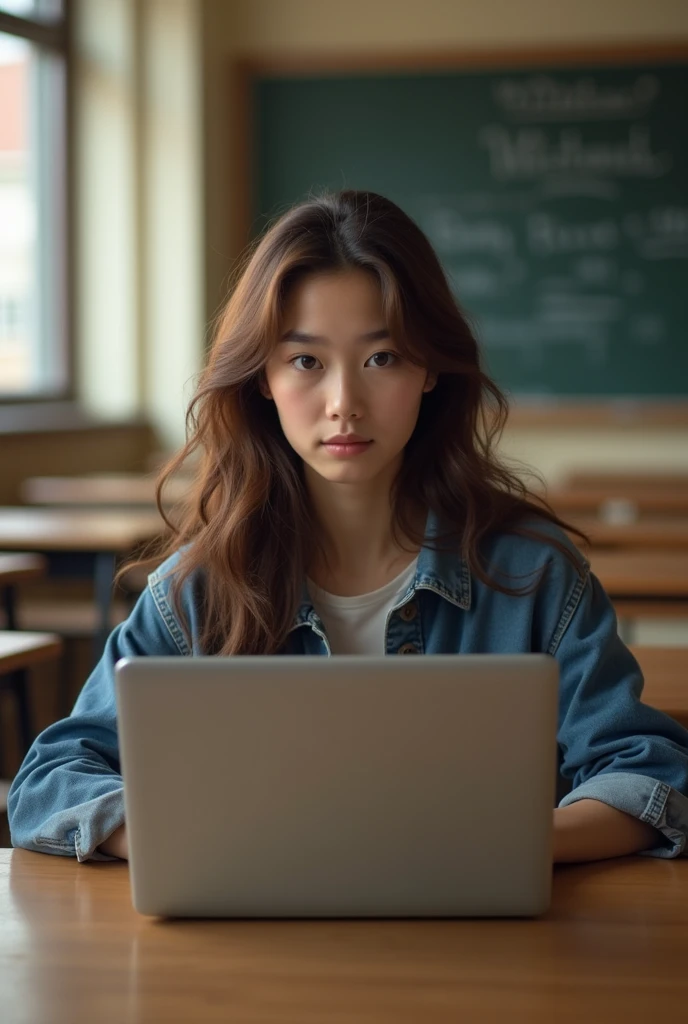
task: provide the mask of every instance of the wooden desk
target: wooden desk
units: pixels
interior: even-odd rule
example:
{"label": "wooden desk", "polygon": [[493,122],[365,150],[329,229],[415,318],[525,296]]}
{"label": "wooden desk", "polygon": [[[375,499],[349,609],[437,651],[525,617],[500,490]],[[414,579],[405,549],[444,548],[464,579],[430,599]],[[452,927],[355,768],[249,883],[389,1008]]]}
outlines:
{"label": "wooden desk", "polygon": [[679,600],[688,600],[688,549],[673,552],[640,550],[620,551],[593,550],[590,554],[591,568],[610,595],[626,598],[673,598]]}
{"label": "wooden desk", "polygon": [[377,921],[157,921],[138,916],[130,904],[127,867],[122,864],[78,864],[71,859],[4,849],[0,853],[0,1002],[3,1024],[71,1024],[78,1019],[125,1024],[249,1021],[253,1024],[349,1024],[438,1024],[512,1022],[556,1024],[646,1024],[657,1017],[682,1021],[688,1001],[688,860],[659,861],[641,857],[555,868],[552,910],[537,920]]}
{"label": "wooden desk", "polygon": [[153,540],[162,533],[164,525],[158,513],[153,511],[60,509],[47,509],[22,506],[0,508],[0,549],[36,551],[46,555],[52,575],[74,575],[76,563],[83,559],[82,572],[93,580],[99,613],[99,627],[95,642],[95,655],[101,651],[111,627],[110,614],[113,581],[117,558],[129,555],[134,549]]}
{"label": "wooden desk", "polygon": [[[592,548],[598,548],[653,549],[688,550],[688,517],[648,516],[631,523],[619,524],[612,524],[594,517],[577,515],[564,517],[567,521],[583,530],[590,537]],[[582,546],[581,540],[572,534],[572,538],[578,546]]]}
{"label": "wooden desk", "polygon": [[579,470],[568,473],[563,485],[568,489],[592,489],[605,488],[608,494],[612,491],[619,496],[626,496],[653,491],[658,489],[688,492],[688,466],[684,472],[651,471],[641,472],[635,471]]}
{"label": "wooden desk", "polygon": [[[589,554],[593,570],[603,584],[613,603],[619,620],[623,623],[625,634],[639,618],[688,620],[688,550],[669,551],[629,550],[607,550],[593,549]],[[688,643],[688,623],[686,637]]]}
{"label": "wooden desk", "polygon": [[688,489],[658,488],[643,490],[621,489],[617,491],[613,486],[605,487],[601,485],[595,488],[559,488],[550,490],[546,496],[548,502],[561,517],[581,514],[595,515],[606,521],[613,522],[625,519],[631,522],[647,514],[688,515]]}
{"label": "wooden desk", "polygon": [[0,553],[0,586],[5,587],[13,586],[18,583],[38,578],[44,574],[46,569],[45,560],[38,556],[31,554],[10,554]]}
{"label": "wooden desk", "polygon": [[[22,757],[27,753],[35,735],[30,706],[28,688],[28,673],[35,665],[45,661],[58,659],[62,651],[62,641],[57,635],[13,630],[0,630],[0,692],[7,690],[13,694],[16,706],[17,719],[16,724],[20,753]],[[3,747],[2,726],[0,723],[0,768],[3,767]]]}
{"label": "wooden desk", "polygon": [[658,708],[678,721],[688,730],[688,647],[660,647],[631,645],[631,650],[637,659],[643,671],[645,682],[642,698],[642,702]]}
{"label": "wooden desk", "polygon": [[688,618],[688,550],[669,551],[627,550],[603,550],[593,549],[590,553],[591,567],[602,583],[613,602],[620,618],[660,617],[677,618]]}
{"label": "wooden desk", "polygon": [[16,670],[32,666],[46,660],[52,660],[59,656],[62,650],[62,643],[58,635],[10,630],[11,631],[0,630],[0,674],[10,674]]}
{"label": "wooden desk", "polygon": [[46,573],[47,567],[45,559],[38,555],[21,553],[9,554],[0,553],[0,595],[3,599],[7,629],[16,629],[16,600],[15,589],[18,584],[38,578]]}
{"label": "wooden desk", "polygon": [[[85,476],[48,476],[27,478],[21,488],[22,499],[29,504],[44,505],[63,505],[89,507],[97,506],[134,507],[148,507],[156,505],[154,477],[141,474],[96,474]],[[166,483],[163,494],[164,504],[174,505],[185,498],[194,483],[188,476],[175,476]]]}
{"label": "wooden desk", "polygon": [[22,506],[0,507],[0,548],[11,550],[21,549],[45,552],[67,551],[72,552],[108,552],[126,555],[136,544],[148,542],[159,534],[163,524],[157,512],[151,511],[60,509],[37,508]]}

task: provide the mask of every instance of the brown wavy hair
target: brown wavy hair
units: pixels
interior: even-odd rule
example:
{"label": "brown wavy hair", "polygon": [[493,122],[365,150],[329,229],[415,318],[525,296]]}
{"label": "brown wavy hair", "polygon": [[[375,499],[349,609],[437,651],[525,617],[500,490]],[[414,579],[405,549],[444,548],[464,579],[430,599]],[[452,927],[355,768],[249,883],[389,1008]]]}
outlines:
{"label": "brown wavy hair", "polygon": [[[420,547],[424,539],[414,525],[419,506],[437,514],[444,530],[433,544],[462,552],[475,576],[495,589],[516,595],[531,592],[539,583],[509,589],[492,577],[480,556],[482,541],[497,530],[540,538],[557,548],[580,569],[576,553],[558,538],[538,531],[534,516],[586,537],[561,520],[494,451],[509,413],[506,397],[483,370],[478,342],[450,287],[432,246],[418,226],[393,202],[376,193],[348,190],[311,197],[283,214],[244,254],[228,301],[217,319],[209,359],[187,413],[187,443],[162,469],[157,486],[158,507],[170,530],[156,557],[165,557],[181,547],[171,592],[178,611],[181,586],[193,572],[203,574],[203,652],[223,654],[273,654],[283,645],[299,605],[308,568],[321,535],[311,509],[301,462],[282,432],[275,406],[260,393],[261,374],[279,337],[282,312],[289,289],[305,274],[359,269],[374,274],[380,286],[384,312],[391,337],[405,358],[438,374],[435,389],[424,394],[416,427],[407,445],[392,495],[394,537]],[[189,501],[178,514],[166,512],[162,499],[165,482],[193,455],[200,456]]]}

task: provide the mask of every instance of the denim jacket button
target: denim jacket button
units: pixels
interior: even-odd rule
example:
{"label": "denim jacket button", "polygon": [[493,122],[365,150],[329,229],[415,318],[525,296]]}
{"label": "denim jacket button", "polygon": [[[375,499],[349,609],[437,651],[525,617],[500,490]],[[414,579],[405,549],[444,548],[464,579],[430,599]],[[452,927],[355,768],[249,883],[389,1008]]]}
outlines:
{"label": "denim jacket button", "polygon": [[399,615],[406,623],[414,620],[417,614],[417,605],[413,602],[409,602],[402,607],[399,611]]}
{"label": "denim jacket button", "polygon": [[418,654],[419,652],[417,647],[412,643],[404,643],[398,650],[398,654]]}

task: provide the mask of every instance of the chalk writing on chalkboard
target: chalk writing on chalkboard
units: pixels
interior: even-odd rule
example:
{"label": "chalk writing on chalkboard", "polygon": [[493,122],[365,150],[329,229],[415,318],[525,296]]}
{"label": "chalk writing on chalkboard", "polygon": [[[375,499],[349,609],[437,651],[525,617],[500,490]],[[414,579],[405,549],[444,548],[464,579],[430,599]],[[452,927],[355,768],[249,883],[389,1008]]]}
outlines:
{"label": "chalk writing on chalkboard", "polygon": [[309,80],[274,75],[261,81],[255,95],[258,184],[255,217],[268,216],[320,188],[370,188],[388,195],[413,217],[434,244],[458,301],[475,323],[491,374],[508,390],[519,395],[688,396],[688,61],[529,69],[438,70],[419,73],[327,75]]}
{"label": "chalk writing on chalkboard", "polygon": [[[494,80],[490,90],[493,103],[486,121],[477,124],[472,143],[486,185],[483,190],[419,196],[419,220],[438,250],[460,301],[476,314],[480,332],[492,350],[516,353],[527,372],[543,371],[556,349],[575,346],[583,364],[595,371],[609,364],[614,337],[621,330],[630,355],[665,343],[668,326],[659,301],[654,300],[645,264],[668,260],[688,260],[688,202],[658,203],[661,192],[644,188],[626,196],[623,182],[656,183],[671,176],[676,164],[669,143],[653,139],[652,113],[661,105],[662,87],[657,75],[629,72],[624,80],[606,84],[593,74],[561,80],[549,75],[510,76]],[[599,134],[606,121],[610,130]]]}
{"label": "chalk writing on chalkboard", "polygon": [[586,75],[565,82],[545,74],[526,75],[519,78],[508,77],[495,81],[492,91],[494,98],[503,111],[516,119],[532,121],[553,121],[560,123],[568,118],[578,120],[614,119],[646,117],[653,102],[658,98],[661,88],[660,81],[654,74],[642,73],[628,76],[628,81],[610,85],[601,84],[593,77]]}

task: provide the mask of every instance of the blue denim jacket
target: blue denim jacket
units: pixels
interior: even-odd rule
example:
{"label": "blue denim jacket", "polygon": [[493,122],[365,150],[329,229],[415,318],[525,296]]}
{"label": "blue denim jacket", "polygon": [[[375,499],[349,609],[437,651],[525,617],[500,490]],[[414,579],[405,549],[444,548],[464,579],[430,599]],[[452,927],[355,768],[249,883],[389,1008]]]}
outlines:
{"label": "blue denim jacket", "polygon": [[[560,671],[558,742],[561,774],[571,782],[572,790],[560,801],[560,807],[584,798],[598,799],[657,827],[657,846],[646,853],[662,858],[688,854],[688,732],[664,714],[639,702],[643,681],[637,662],[618,636],[615,614],[605,592],[580,553],[581,573],[549,542],[502,534],[494,536],[483,548],[491,574],[508,586],[519,587],[544,574],[536,592],[527,596],[504,595],[477,581],[458,552],[441,552],[424,545],[419,557],[415,577],[387,619],[385,653],[458,654],[547,652],[558,660]],[[96,849],[124,820],[123,789],[120,772],[113,669],[120,657],[198,654],[202,581],[197,577],[186,580],[180,597],[186,623],[179,620],[171,604],[170,588],[178,553],[152,574],[130,617],[110,634],[102,658],[85,685],[69,718],[52,724],[35,740],[12,786],[8,803],[12,842],[16,846],[84,859],[107,859]],[[281,654],[329,655],[326,632],[304,588],[303,599]],[[560,530],[538,520],[537,527],[575,549]],[[438,529],[434,516],[429,516],[427,537]]]}

